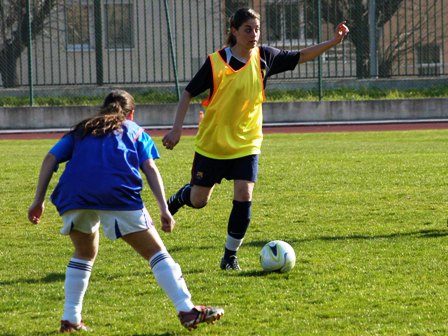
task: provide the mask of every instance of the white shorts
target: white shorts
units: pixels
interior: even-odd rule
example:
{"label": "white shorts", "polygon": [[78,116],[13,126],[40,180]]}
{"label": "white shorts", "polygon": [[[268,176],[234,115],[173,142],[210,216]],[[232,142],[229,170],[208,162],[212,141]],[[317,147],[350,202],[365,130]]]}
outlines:
{"label": "white shorts", "polygon": [[107,238],[114,240],[130,233],[142,231],[149,229],[154,226],[154,224],[146,208],[140,210],[126,211],[94,210],[90,209],[80,209],[70,210],[61,215],[64,225],[61,230],[61,234],[68,235],[73,230],[89,234],[97,231],[101,223],[104,232]]}

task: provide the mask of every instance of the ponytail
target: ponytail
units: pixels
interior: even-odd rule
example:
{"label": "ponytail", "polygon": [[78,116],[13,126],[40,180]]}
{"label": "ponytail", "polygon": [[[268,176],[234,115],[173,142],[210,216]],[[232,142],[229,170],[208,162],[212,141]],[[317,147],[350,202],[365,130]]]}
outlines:
{"label": "ponytail", "polygon": [[120,131],[123,123],[131,112],[135,109],[135,105],[134,98],[127,92],[123,90],[114,90],[106,96],[98,115],[84,120],[79,123],[74,127],[73,132],[81,138],[90,134],[94,136],[102,136],[117,130]]}

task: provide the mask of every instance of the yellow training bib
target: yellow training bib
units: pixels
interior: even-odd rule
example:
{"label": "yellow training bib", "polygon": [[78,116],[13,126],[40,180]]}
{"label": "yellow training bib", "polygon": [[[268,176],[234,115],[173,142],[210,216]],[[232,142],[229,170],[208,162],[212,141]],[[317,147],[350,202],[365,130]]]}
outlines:
{"label": "yellow training bib", "polygon": [[229,66],[217,51],[209,56],[212,65],[214,88],[212,96],[202,102],[205,109],[204,117],[201,122],[195,140],[195,150],[206,157],[218,159],[232,159],[254,154],[259,154],[263,137],[262,130],[262,104],[265,100],[265,96],[261,71],[259,47],[252,49],[250,58],[244,67],[236,71]]}

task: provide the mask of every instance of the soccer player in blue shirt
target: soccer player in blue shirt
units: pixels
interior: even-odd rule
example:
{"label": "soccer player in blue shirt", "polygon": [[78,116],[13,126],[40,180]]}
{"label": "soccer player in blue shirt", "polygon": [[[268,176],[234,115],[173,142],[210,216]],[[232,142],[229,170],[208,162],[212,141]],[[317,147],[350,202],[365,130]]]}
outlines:
{"label": "soccer player in blue shirt", "polygon": [[33,224],[38,224],[44,211],[44,201],[50,180],[60,163],[67,162],[66,166],[54,191],[50,197],[63,220],[62,234],[69,235],[74,246],[74,253],[66,269],[64,310],[61,322],[60,332],[74,332],[88,329],[81,318],[83,299],[98,250],[100,223],[106,236],[112,240],[121,238],[148,261],[157,282],[174,304],[181,322],[188,330],[194,329],[202,322],[212,323],[223,315],[223,309],[206,306],[196,306],[192,303],[190,293],[182,276],[181,268],[172,258],[165,247],[143,202],[141,196],[143,180],[139,170],[143,172],[159,206],[162,230],[169,233],[173,230],[175,222],[167,207],[163,182],[154,160],[160,157],[152,138],[138,125],[133,120],[135,107],[134,98],[124,90],[114,90],[107,95],[99,114],[80,122],[55,145],[44,158],[41,168],[34,200],[28,211],[28,218]]}

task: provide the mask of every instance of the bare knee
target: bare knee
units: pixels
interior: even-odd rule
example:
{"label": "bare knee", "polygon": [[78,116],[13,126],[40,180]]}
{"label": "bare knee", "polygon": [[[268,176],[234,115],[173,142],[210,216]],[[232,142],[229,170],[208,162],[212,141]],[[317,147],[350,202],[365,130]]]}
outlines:
{"label": "bare knee", "polygon": [[76,248],[75,246],[74,256],[73,254],[74,257],[79,259],[91,261],[95,261],[98,251],[98,250],[97,246],[77,246]]}
{"label": "bare knee", "polygon": [[152,228],[147,230],[131,233],[123,236],[122,239],[127,243],[146,260],[150,260],[152,256],[161,251],[166,249],[156,229]]}
{"label": "bare knee", "polygon": [[234,200],[238,201],[243,202],[251,201],[254,187],[254,182],[247,181],[243,180],[235,180],[234,185]]}
{"label": "bare knee", "polygon": [[96,232],[89,234],[84,233],[76,231],[73,231],[69,234],[75,249],[73,256],[79,259],[91,261],[94,261],[97,255],[98,251],[99,234]]}
{"label": "bare knee", "polygon": [[193,208],[199,209],[205,207],[207,205],[208,201],[207,199],[200,199],[198,200],[192,200],[192,204]]}
{"label": "bare knee", "polygon": [[90,261],[95,261],[97,255],[95,252],[91,251],[85,251],[75,250],[73,257],[77,258],[78,259]]}
{"label": "bare knee", "polygon": [[205,187],[194,185],[192,188],[190,198],[192,206],[197,209],[202,208],[206,206],[211,196],[213,191],[213,187]]}

